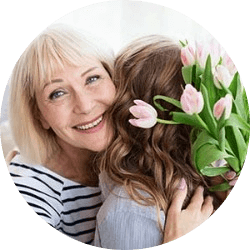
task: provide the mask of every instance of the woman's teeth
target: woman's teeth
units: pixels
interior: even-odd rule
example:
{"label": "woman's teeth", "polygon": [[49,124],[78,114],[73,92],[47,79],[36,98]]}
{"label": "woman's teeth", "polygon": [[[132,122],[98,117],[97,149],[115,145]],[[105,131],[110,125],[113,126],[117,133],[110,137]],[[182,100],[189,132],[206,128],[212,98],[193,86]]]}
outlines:
{"label": "woman's teeth", "polygon": [[91,123],[81,126],[76,126],[76,128],[82,130],[86,130],[92,128],[96,126],[102,121],[103,117],[102,116],[95,121]]}

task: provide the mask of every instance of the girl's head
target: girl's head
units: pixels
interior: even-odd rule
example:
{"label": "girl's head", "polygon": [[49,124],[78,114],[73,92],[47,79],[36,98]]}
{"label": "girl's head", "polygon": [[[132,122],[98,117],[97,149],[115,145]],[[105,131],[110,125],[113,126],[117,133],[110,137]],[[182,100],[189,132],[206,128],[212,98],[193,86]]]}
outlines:
{"label": "girl's head", "polygon": [[[174,190],[182,177],[184,177],[189,187],[189,193],[202,181],[193,168],[190,159],[190,154],[189,127],[181,125],[166,125],[158,124],[154,127],[150,129],[145,129],[134,127],[127,122],[132,117],[128,109],[133,105],[133,100],[140,99],[152,105],[154,95],[165,95],[179,100],[183,90],[184,83],[181,72],[182,65],[180,55],[180,47],[172,41],[162,36],[149,36],[138,39],[122,50],[115,61],[114,81],[117,91],[117,97],[112,112],[113,120],[116,130],[114,139],[103,160],[101,168],[106,171],[111,178],[118,183],[126,186],[132,198],[138,201],[141,199],[140,193],[136,192],[137,188],[141,189],[150,193],[152,199],[148,199],[148,204],[157,204],[161,209],[166,209],[171,198]],[[167,108],[169,112],[158,112],[158,117],[164,119],[170,119],[169,113],[177,108],[169,104],[161,103]]]}
{"label": "girl's head", "polygon": [[[65,26],[52,26],[39,35],[29,46],[21,56],[16,64],[11,77],[10,112],[10,119],[13,135],[16,143],[22,155],[31,161],[38,163],[44,163],[50,157],[58,151],[60,145],[59,141],[63,141],[72,146],[83,148],[88,145],[95,132],[92,127],[98,125],[95,120],[103,119],[101,123],[104,125],[104,113],[113,100],[115,89],[111,79],[113,72],[113,55],[112,51],[100,47],[92,41],[90,37]],[[89,150],[99,150],[103,148],[90,147]],[[74,144],[76,141],[86,142],[83,144]],[[103,90],[107,90],[102,97]],[[100,135],[95,136],[100,139]]]}

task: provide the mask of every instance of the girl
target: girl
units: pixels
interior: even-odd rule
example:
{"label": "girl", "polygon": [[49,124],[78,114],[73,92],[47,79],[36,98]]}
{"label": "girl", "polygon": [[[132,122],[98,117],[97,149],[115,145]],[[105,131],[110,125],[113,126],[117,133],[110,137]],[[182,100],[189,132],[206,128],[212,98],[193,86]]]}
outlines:
{"label": "girl", "polygon": [[[136,98],[151,104],[155,95],[165,95],[179,100],[183,90],[184,83],[181,72],[182,66],[179,47],[173,42],[162,36],[149,36],[137,40],[122,50],[115,61],[114,82],[116,86],[117,95],[111,113],[112,120],[116,129],[113,141],[102,158],[100,167],[101,171],[102,191],[105,196],[105,201],[97,216],[97,229],[95,237],[95,244],[104,248],[119,249],[134,249],[151,247],[161,244],[163,240],[164,225],[166,220],[165,216],[178,186],[188,194],[184,207],[196,188],[198,188],[190,205],[185,211],[189,211],[195,200],[197,204],[197,213],[202,214],[203,219],[208,218],[213,211],[212,198],[208,196],[203,203],[203,188],[206,184],[202,177],[198,175],[191,163],[190,152],[189,127],[182,125],[167,125],[158,124],[150,129],[141,129],[130,125],[128,121],[132,118],[129,109]],[[186,221],[172,220],[171,218],[175,213],[171,208],[168,220],[174,230],[166,226],[166,233],[168,239],[173,239],[187,232],[184,228],[188,225],[188,221],[193,221],[193,227],[197,226],[195,219],[189,217]],[[169,112],[159,112],[159,117],[169,120]],[[182,201],[174,200],[178,205],[179,213],[181,213]],[[170,112],[174,110],[174,106],[169,105],[165,108]],[[195,199],[199,196],[198,201]]]}

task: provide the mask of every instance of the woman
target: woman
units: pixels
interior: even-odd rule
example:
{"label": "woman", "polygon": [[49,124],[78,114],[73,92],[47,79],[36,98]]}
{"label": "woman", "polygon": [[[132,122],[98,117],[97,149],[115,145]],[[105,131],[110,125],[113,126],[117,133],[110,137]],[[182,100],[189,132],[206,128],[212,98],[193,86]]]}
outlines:
{"label": "woman", "polygon": [[[196,188],[198,187],[189,207],[184,211],[184,215],[192,207],[194,203],[199,204],[197,209],[207,218],[213,211],[212,199],[209,195],[203,202],[203,186],[207,184],[192,166],[190,154],[189,127],[182,125],[168,125],[158,124],[153,128],[145,130],[129,125],[129,119],[132,118],[129,109],[134,104],[132,100],[139,99],[153,105],[153,95],[165,95],[179,100],[183,90],[184,83],[181,72],[182,65],[179,46],[164,37],[158,36],[149,36],[136,40],[122,50],[115,61],[114,74],[114,82],[116,86],[117,94],[116,100],[111,112],[115,129],[114,137],[100,164],[102,184],[102,191],[105,195],[105,201],[97,216],[97,228],[94,245],[112,249],[137,249],[155,246],[162,243],[165,220],[165,216],[172,200],[176,203],[180,213],[183,203],[172,197],[178,185],[187,193],[187,198],[184,204],[184,208]],[[174,213],[171,207],[166,228],[166,242],[186,233],[185,228],[187,221],[181,222],[172,219]],[[159,113],[160,118],[170,120],[168,112]],[[166,108],[170,113],[176,108],[169,104]],[[135,104],[144,105],[145,103],[137,100]],[[170,222],[175,230],[169,229]],[[193,219],[194,227],[198,226]]]}
{"label": "woman", "polygon": [[46,220],[49,224],[65,234],[85,243],[91,243],[94,237],[95,225],[95,216],[102,203],[100,190],[98,186],[98,177],[95,173],[91,159],[93,153],[103,149],[112,134],[112,129],[106,118],[106,111],[113,101],[115,88],[111,79],[113,64],[113,56],[112,52],[101,50],[87,38],[69,28],[53,27],[46,30],[34,40],[22,55],[14,68],[11,80],[10,109],[10,121],[14,139],[18,147],[20,154],[13,159],[9,166],[9,170],[18,189],[28,203],[40,217]]}
{"label": "woman", "polygon": [[[9,170],[18,189],[28,203],[40,217],[47,221],[53,227],[71,237],[85,243],[92,243],[94,236],[96,215],[102,203],[100,190],[98,186],[98,177],[94,168],[94,161],[95,153],[105,149],[113,135],[113,128],[109,122],[107,110],[114,100],[116,90],[111,78],[113,71],[113,53],[98,47],[88,38],[68,28],[52,27],[46,30],[34,40],[22,55],[14,68],[11,80],[10,111],[10,121],[14,138],[20,153],[10,163]],[[172,205],[172,209],[176,212],[171,218],[182,221],[183,217],[179,212],[179,206]],[[176,194],[176,199],[180,201],[181,197],[185,197],[185,190]],[[196,196],[201,198],[201,193]],[[192,227],[188,226],[187,230]]]}

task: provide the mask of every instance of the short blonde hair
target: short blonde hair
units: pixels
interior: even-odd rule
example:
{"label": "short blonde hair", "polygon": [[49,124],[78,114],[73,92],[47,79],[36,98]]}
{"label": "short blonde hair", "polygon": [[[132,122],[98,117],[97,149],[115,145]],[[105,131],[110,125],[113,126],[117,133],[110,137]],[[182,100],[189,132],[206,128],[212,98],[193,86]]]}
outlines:
{"label": "short blonde hair", "polygon": [[114,57],[113,51],[106,47],[102,48],[94,42],[93,37],[82,33],[64,25],[50,26],[36,38],[28,47],[20,57],[13,70],[10,82],[9,115],[11,128],[15,142],[19,149],[21,154],[29,162],[37,164],[44,164],[52,155],[56,153],[59,147],[55,139],[55,133],[51,130],[45,130],[42,126],[39,117],[39,111],[36,99],[36,90],[43,87],[44,84],[49,81],[55,72],[62,69],[65,65],[76,66],[81,66],[83,60],[89,56],[93,56],[99,60],[110,75],[112,77]]}

